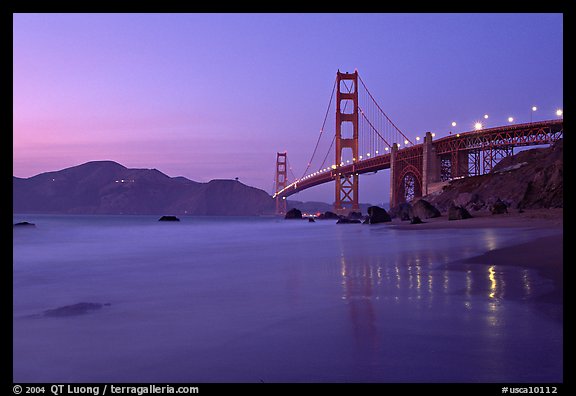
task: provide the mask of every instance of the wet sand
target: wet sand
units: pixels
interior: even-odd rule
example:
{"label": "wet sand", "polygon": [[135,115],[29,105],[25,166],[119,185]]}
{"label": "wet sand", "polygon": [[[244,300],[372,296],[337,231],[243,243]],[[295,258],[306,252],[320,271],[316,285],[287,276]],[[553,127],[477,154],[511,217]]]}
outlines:
{"label": "wet sand", "polygon": [[516,266],[534,269],[542,276],[552,280],[555,286],[555,290],[540,297],[539,302],[558,304],[563,304],[563,208],[558,209],[546,209],[528,210],[522,213],[513,212],[508,214],[494,215],[485,212],[479,213],[472,213],[473,218],[464,220],[448,220],[446,216],[432,219],[424,219],[425,223],[412,225],[407,222],[394,222],[392,227],[403,230],[434,229],[495,228],[506,227],[536,229],[558,231],[555,235],[537,238],[525,243],[492,250],[481,255],[464,260],[463,263],[476,263],[480,264],[489,262],[494,265],[503,266]]}

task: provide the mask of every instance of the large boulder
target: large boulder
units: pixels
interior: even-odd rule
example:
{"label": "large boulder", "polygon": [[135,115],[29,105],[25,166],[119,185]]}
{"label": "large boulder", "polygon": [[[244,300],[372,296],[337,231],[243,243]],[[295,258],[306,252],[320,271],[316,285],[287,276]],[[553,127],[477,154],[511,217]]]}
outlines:
{"label": "large boulder", "polygon": [[323,219],[321,220],[330,219],[336,220],[340,219],[340,216],[335,213],[330,211],[327,211],[319,216],[318,215],[318,219]]}
{"label": "large boulder", "polygon": [[285,219],[302,219],[302,212],[299,210],[295,208],[293,208],[288,211],[285,216]]}
{"label": "large boulder", "polygon": [[499,197],[490,208],[490,210],[493,215],[496,214],[501,214],[508,213],[507,206]]}
{"label": "large boulder", "polygon": [[23,222],[19,222],[14,224],[13,227],[23,227],[34,228],[36,227],[34,223],[30,223],[30,222],[25,221]]}
{"label": "large boulder", "polygon": [[393,218],[398,218],[403,221],[406,221],[411,219],[413,215],[412,210],[412,205],[406,202],[404,202],[390,209],[390,216]]}
{"label": "large boulder", "polygon": [[448,220],[460,220],[465,219],[472,218],[471,214],[463,207],[461,206],[452,205],[448,210]]}
{"label": "large boulder", "polygon": [[416,216],[415,216],[411,219],[410,224],[422,224],[424,223],[421,219],[420,217]]}
{"label": "large boulder", "polygon": [[386,211],[386,210],[380,207],[376,206],[371,206],[367,209],[368,215],[367,223],[370,224],[374,224],[386,222],[390,222],[391,221],[391,217],[390,216]]}
{"label": "large boulder", "polygon": [[360,213],[362,212],[355,212],[351,211],[347,216],[348,219],[355,219],[360,220],[364,219],[364,216]]}
{"label": "large boulder", "polygon": [[440,217],[441,215],[440,211],[437,208],[427,201],[423,199],[420,199],[413,204],[412,209],[412,213],[413,217],[417,217],[426,219],[431,218]]}
{"label": "large boulder", "polygon": [[163,216],[157,221],[166,221],[177,222],[181,220],[175,216],[165,216],[167,215]]}
{"label": "large boulder", "polygon": [[361,224],[361,221],[357,219],[350,219],[343,217],[337,221],[337,224]]}

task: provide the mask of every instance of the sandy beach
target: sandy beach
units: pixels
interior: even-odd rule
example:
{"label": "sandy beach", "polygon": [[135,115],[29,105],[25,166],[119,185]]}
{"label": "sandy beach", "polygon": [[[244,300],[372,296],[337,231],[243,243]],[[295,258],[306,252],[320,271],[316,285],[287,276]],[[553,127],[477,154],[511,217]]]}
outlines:
{"label": "sandy beach", "polygon": [[473,218],[464,220],[448,220],[446,216],[430,219],[426,219],[424,224],[417,224],[413,225],[408,222],[400,222],[396,220],[393,227],[404,230],[435,229],[498,228],[521,228],[549,230],[558,231],[553,235],[546,236],[521,244],[488,251],[481,255],[464,260],[464,263],[484,263],[488,262],[500,266],[516,266],[534,269],[542,276],[554,281],[555,290],[540,297],[539,302],[558,304],[563,304],[563,208],[556,209],[541,209],[527,210],[522,213],[514,211],[508,214],[494,215],[487,212],[472,213]]}

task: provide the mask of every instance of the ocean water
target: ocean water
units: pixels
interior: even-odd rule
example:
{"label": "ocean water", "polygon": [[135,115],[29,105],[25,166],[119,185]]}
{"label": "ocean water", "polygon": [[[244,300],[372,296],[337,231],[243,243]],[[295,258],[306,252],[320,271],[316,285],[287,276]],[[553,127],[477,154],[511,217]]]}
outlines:
{"label": "ocean water", "polygon": [[[552,282],[537,275],[534,271],[517,267],[457,263],[462,259],[544,235],[541,230],[520,229],[398,230],[388,225],[337,225],[332,221],[287,221],[274,218],[208,218],[182,217],[179,223],[159,223],[156,216],[74,216],[14,215],[13,221],[33,221],[38,227],[13,230],[13,378],[15,382],[478,382],[562,382],[563,326],[534,301],[552,289]],[[81,315],[62,317],[42,316],[44,311],[82,302],[111,304]]]}

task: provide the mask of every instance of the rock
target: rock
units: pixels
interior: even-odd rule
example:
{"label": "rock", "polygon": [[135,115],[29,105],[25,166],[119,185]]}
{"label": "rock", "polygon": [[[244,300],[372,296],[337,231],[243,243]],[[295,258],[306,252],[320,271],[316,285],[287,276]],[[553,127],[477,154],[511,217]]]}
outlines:
{"label": "rock", "polygon": [[403,202],[398,205],[390,210],[390,216],[394,218],[398,218],[402,221],[410,220],[413,215],[412,211],[412,207],[409,203]]}
{"label": "rock", "polygon": [[357,219],[340,218],[337,222],[337,224],[361,224],[361,221]]}
{"label": "rock", "polygon": [[43,312],[43,316],[52,317],[61,317],[76,316],[85,314],[94,311],[98,310],[105,306],[110,306],[110,303],[103,304],[99,303],[92,303],[83,302],[71,305],[64,306],[54,309],[47,310]]}
{"label": "rock", "polygon": [[412,211],[413,217],[426,218],[424,219],[431,218],[440,217],[441,215],[440,211],[437,208],[427,201],[422,198],[414,203],[412,207]]}
{"label": "rock", "polygon": [[299,210],[295,208],[293,208],[288,211],[285,216],[285,219],[302,219],[302,212]]}
{"label": "rock", "polygon": [[440,191],[435,191],[424,198],[444,213],[452,204],[464,207],[471,212],[479,210],[490,213],[491,206],[494,202],[496,197],[506,197],[502,200],[508,207],[508,212],[513,208],[531,209],[563,207],[563,140],[561,139],[548,148],[536,148],[520,151],[513,155],[505,157],[494,166],[490,173],[453,180]]}
{"label": "rock", "polygon": [[499,197],[491,207],[490,210],[493,215],[496,214],[501,214],[508,213],[507,206]]}
{"label": "rock", "polygon": [[425,223],[419,218],[421,217],[415,216],[411,219],[410,224],[421,224]]}
{"label": "rock", "polygon": [[349,219],[355,219],[360,220],[364,219],[364,218],[361,213],[362,212],[350,212],[347,217]]}
{"label": "rock", "polygon": [[315,221],[316,220],[312,217],[308,217],[308,222],[314,223]]}
{"label": "rock", "polygon": [[448,220],[458,220],[472,218],[471,214],[464,208],[465,207],[452,205],[448,210]]}
{"label": "rock", "polygon": [[163,216],[157,221],[170,221],[177,222],[181,220],[175,216]]}
{"label": "rock", "polygon": [[14,224],[13,227],[35,227],[37,226],[33,223],[30,223],[25,221],[23,222],[19,222]]}
{"label": "rock", "polygon": [[340,215],[339,217],[336,213],[329,211],[327,211],[319,216],[318,215],[318,219],[323,219],[321,220],[328,219],[332,219],[336,220],[340,219]]}
{"label": "rock", "polygon": [[368,224],[374,224],[386,222],[390,222],[391,221],[391,217],[390,216],[386,211],[386,210],[377,206],[371,206],[367,209],[368,215]]}

